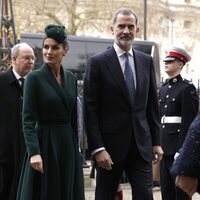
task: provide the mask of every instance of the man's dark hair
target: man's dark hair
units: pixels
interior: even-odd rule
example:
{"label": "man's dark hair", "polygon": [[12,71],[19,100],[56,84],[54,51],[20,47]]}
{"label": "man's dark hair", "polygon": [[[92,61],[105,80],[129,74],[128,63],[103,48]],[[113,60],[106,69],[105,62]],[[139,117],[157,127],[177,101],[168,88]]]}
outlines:
{"label": "man's dark hair", "polygon": [[138,22],[138,17],[137,16],[131,9],[125,8],[121,8],[117,10],[114,14],[112,20],[113,26],[116,22],[117,17],[119,14],[126,15],[133,15],[134,16],[136,21],[136,26]]}

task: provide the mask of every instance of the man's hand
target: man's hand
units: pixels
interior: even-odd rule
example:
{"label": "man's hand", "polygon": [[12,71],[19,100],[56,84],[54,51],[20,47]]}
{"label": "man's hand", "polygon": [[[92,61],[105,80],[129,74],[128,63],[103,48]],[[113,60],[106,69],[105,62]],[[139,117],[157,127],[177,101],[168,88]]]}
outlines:
{"label": "man's hand", "polygon": [[43,162],[41,157],[42,156],[38,154],[36,155],[31,156],[30,160],[30,164],[33,168],[33,169],[38,171],[42,173],[44,173],[43,166]]}
{"label": "man's hand", "polygon": [[153,164],[157,164],[155,163],[160,162],[163,156],[163,151],[161,147],[162,146],[153,146],[153,153],[152,151],[153,155]]}
{"label": "man's hand", "polygon": [[102,150],[102,151],[96,153],[95,156],[96,161],[98,166],[107,170],[112,170],[112,164],[113,164],[112,160],[110,156],[106,150]]}
{"label": "man's hand", "polygon": [[198,184],[198,178],[190,177],[186,176],[178,175],[176,178],[175,182],[176,186],[183,190],[184,191],[190,196],[192,197],[195,192],[197,192]]}

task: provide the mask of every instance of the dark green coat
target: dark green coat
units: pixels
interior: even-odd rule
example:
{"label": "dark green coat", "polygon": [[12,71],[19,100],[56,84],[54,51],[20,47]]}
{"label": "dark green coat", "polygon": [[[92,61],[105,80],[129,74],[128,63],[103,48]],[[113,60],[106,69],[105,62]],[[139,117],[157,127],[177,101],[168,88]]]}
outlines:
{"label": "dark green coat", "polygon": [[[29,74],[26,80],[24,93],[23,116],[23,127],[27,151],[21,176],[18,192],[17,200],[84,200],[83,176],[80,162],[80,158],[78,149],[77,136],[76,102],[76,79],[72,73],[61,68],[61,73],[63,81],[63,86],[59,85],[50,68],[46,64],[43,67]],[[43,161],[44,175],[34,170],[30,165],[30,156],[31,156],[37,154],[41,154]]]}

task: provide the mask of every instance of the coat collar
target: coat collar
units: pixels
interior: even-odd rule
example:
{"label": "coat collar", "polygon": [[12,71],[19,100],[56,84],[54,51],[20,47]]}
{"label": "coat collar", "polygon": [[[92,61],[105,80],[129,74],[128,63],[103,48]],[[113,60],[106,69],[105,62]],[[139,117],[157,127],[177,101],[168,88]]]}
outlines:
{"label": "coat collar", "polygon": [[6,73],[8,74],[8,81],[11,86],[13,84],[16,85],[19,90],[21,90],[21,86],[20,86],[19,82],[15,76],[12,70],[12,66],[11,69],[10,67]]}
{"label": "coat collar", "polygon": [[62,86],[60,85],[59,84],[56,79],[53,73],[50,68],[47,64],[44,64],[42,68],[41,69],[44,73],[46,78],[47,78],[49,84],[53,85],[52,86],[56,91],[63,101],[64,104],[68,111],[69,109],[69,107],[67,99],[66,92],[68,91],[67,86],[67,82],[66,84],[67,79],[66,74],[65,75],[64,70],[62,66],[60,68],[63,84],[62,82]]}
{"label": "coat collar", "polygon": [[178,75],[177,76],[172,78],[168,80],[169,84],[172,85],[177,83],[183,80],[182,79],[182,78],[180,74]]}

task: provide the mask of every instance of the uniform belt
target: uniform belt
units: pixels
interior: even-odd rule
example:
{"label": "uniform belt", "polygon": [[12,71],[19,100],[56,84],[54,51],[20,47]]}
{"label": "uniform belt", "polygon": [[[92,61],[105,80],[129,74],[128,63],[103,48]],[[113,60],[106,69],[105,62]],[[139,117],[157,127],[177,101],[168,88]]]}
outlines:
{"label": "uniform belt", "polygon": [[181,123],[182,117],[178,116],[163,116],[161,119],[161,123],[163,124],[168,123]]}

